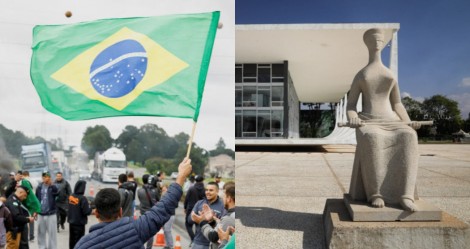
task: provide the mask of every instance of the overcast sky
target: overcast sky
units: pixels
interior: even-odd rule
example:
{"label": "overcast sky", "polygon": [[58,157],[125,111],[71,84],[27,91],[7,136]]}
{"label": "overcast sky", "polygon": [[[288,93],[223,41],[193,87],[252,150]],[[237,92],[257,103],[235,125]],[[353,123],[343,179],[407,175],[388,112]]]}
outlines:
{"label": "overcast sky", "polygon": [[[31,53],[32,29],[35,25],[46,24],[65,24],[106,18],[152,16],[172,14],[205,12],[221,10],[220,20],[223,24],[223,28],[218,30],[215,41],[213,52],[194,140],[199,145],[208,150],[213,149],[221,136],[228,147],[234,149],[234,65],[235,61],[234,40],[234,0],[199,0],[195,1],[175,0],[135,0],[131,1],[115,0],[102,0],[98,1],[86,0],[75,1],[69,0],[40,1],[36,0],[20,1],[0,0],[1,4],[0,13],[0,123],[9,129],[22,131],[27,136],[41,136],[47,139],[61,137],[67,145],[79,145],[86,127],[99,124],[104,125],[109,129],[113,138],[117,138],[126,125],[140,126],[147,123],[153,123],[165,129],[170,136],[183,132],[190,134],[192,127],[192,119],[163,118],[159,117],[123,117],[107,118],[84,121],[68,121],[48,112],[41,106],[39,98],[30,80],[29,73]],[[73,14],[71,18],[66,18],[64,14],[69,9]]]}

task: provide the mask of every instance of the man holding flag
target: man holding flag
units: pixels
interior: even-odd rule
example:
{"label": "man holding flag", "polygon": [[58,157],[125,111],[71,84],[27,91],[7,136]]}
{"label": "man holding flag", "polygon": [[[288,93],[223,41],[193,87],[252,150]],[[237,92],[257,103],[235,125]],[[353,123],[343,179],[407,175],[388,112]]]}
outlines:
{"label": "man holding flag", "polygon": [[156,234],[171,217],[171,210],[175,210],[178,206],[178,203],[183,193],[182,188],[186,178],[191,172],[192,168],[190,159],[186,158],[180,163],[178,170],[178,175],[176,179],[176,183],[172,183],[169,188],[166,195],[155,205],[142,216],[135,220],[131,217],[122,217],[122,210],[120,207],[120,196],[117,190],[110,188],[103,189],[98,192],[95,201],[96,209],[95,214],[100,223],[95,225],[90,228],[90,233],[83,237],[76,245],[75,249],[110,248],[143,248],[144,243],[150,238]]}

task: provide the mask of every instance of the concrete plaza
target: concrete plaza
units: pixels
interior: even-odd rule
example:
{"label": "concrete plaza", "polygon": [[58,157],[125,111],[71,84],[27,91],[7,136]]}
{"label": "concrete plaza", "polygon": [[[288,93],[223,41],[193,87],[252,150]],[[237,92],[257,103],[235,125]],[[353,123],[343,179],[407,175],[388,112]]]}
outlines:
{"label": "concrete plaza", "polygon": [[[342,198],[344,193],[348,192],[354,156],[355,146],[325,146],[323,152],[236,152],[237,211],[237,248],[325,248],[322,218],[325,202],[329,198]],[[423,145],[419,144],[420,156],[418,180],[418,192],[420,197],[470,225],[470,144]]]}

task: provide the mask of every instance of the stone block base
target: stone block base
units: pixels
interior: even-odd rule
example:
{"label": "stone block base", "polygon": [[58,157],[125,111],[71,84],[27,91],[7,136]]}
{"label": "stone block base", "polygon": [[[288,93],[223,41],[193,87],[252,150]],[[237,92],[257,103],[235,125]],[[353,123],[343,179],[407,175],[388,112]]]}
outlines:
{"label": "stone block base", "polygon": [[327,199],[323,215],[323,221],[325,233],[325,240],[327,248],[400,248],[404,249],[429,248],[467,248],[470,243],[470,229],[467,224],[448,214],[442,211],[442,221],[413,221],[403,222],[399,221],[371,222],[352,221],[343,199]]}
{"label": "stone block base", "polygon": [[344,202],[353,221],[440,221],[442,218],[442,211],[435,206],[421,199],[420,200],[416,200],[414,204],[416,205],[419,211],[414,212],[406,211],[402,210],[401,207],[387,206],[380,208],[375,208],[371,206],[366,202],[356,201],[352,200],[349,194],[344,194]]}

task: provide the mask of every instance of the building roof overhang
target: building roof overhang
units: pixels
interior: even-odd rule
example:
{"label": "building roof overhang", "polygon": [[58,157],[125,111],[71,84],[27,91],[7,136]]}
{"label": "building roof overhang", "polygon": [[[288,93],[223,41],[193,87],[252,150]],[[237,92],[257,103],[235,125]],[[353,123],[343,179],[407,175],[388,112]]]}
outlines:
{"label": "building roof overhang", "polygon": [[280,24],[258,25],[237,25],[235,42],[236,54],[236,63],[274,63],[288,61],[289,72],[293,82],[300,102],[338,102],[349,89],[355,74],[368,63],[368,51],[363,42],[363,35],[366,30],[373,28],[379,28],[385,31],[385,42],[389,43],[393,35],[399,28],[399,23],[368,23],[366,24]]}

